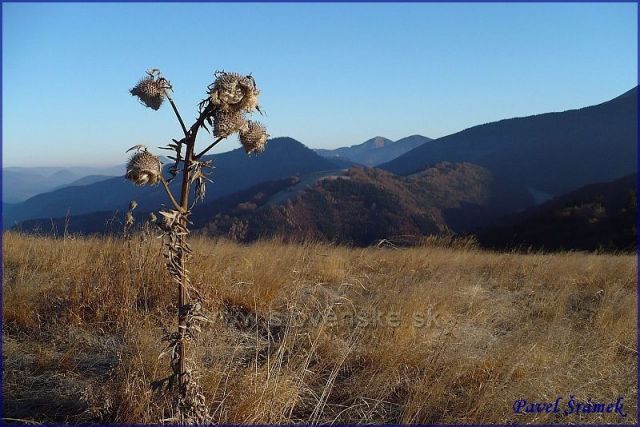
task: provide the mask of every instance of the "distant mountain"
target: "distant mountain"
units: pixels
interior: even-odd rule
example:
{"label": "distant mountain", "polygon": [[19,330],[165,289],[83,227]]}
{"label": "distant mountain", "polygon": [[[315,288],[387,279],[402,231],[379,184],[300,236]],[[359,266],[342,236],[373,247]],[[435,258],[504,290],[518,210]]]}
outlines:
{"label": "distant mountain", "polygon": [[[532,202],[525,192],[506,187],[495,181],[486,169],[467,163],[457,164],[443,163],[409,177],[401,177],[375,168],[353,168],[340,175],[321,176],[312,184],[285,198],[277,196],[300,184],[296,180],[265,184],[228,197],[194,211],[194,226],[206,234],[225,237],[240,241],[250,241],[261,237],[280,236],[290,240],[314,239],[359,245],[369,245],[379,239],[417,237],[426,235],[467,231],[484,225],[514,208],[494,202],[498,195],[508,191],[514,204],[525,205]],[[279,203],[271,203],[275,199],[279,199]]]}
{"label": "distant mountain", "polygon": [[463,161],[474,163],[486,168],[500,180],[519,182],[534,194],[542,195],[546,198],[560,195],[591,183],[613,180],[636,171],[637,135],[637,87],[610,101],[598,105],[575,110],[509,119],[473,127],[422,145],[379,167],[397,174],[407,175],[442,161],[458,162]]}
{"label": "distant mountain", "polygon": [[57,172],[51,175],[43,173],[34,169],[33,171],[21,170],[10,170],[4,169],[2,173],[2,192],[3,202],[11,203],[15,203],[23,201],[32,196],[41,192],[45,192],[50,191],[60,185],[64,185],[80,177],[67,172],[67,174]]}
{"label": "distant mountain", "polygon": [[[79,186],[89,185],[95,183],[109,179],[115,178],[117,176],[109,175],[89,175],[84,177],[83,177],[64,185],[58,186],[55,190],[66,187]],[[117,174],[120,176],[123,174]],[[124,165],[123,170],[124,172]]]}
{"label": "distant mountain", "polygon": [[636,86],[636,87],[631,89],[615,98],[613,99],[616,100],[624,98],[633,98],[637,99],[638,95],[638,87]]}
{"label": "distant mountain", "polygon": [[55,172],[47,177],[48,180],[53,180],[63,182],[72,182],[72,181],[77,179],[78,175],[66,169],[62,169],[56,172]]}
{"label": "distant mountain", "polygon": [[45,176],[51,176],[61,171],[67,171],[76,176],[84,176],[97,174],[106,175],[119,175],[124,167],[124,164],[117,164],[119,165],[107,166],[68,166],[64,167],[60,166],[25,167],[7,167],[3,168],[3,172],[11,171],[12,172],[24,172],[31,173],[35,172]]}
{"label": "distant mountain", "polygon": [[414,135],[394,141],[379,136],[371,139],[361,144],[331,150],[325,149],[316,149],[315,151],[319,154],[330,159],[343,159],[367,166],[375,166],[389,161],[431,140],[432,139],[419,135]]}
{"label": "distant mountain", "polygon": [[61,167],[11,167],[3,168],[2,173],[2,178],[3,202],[14,203],[22,202],[35,195],[42,193],[48,192],[66,185],[70,185],[75,181],[83,178],[89,175],[108,175],[113,176],[123,174],[124,169],[124,165],[109,167],[104,168],[98,167],[71,167],[67,168]]}
{"label": "distant mountain", "polygon": [[[121,176],[87,185],[67,187],[35,196],[21,203],[5,206],[4,214],[4,227],[10,227],[16,223],[29,219],[41,218],[45,219],[79,215],[92,212],[122,210],[127,208],[129,201],[136,199],[142,209],[150,211],[157,209],[166,202],[166,196],[161,186],[151,187],[136,187]],[[264,153],[258,156],[248,156],[241,148],[228,152],[206,157],[213,160],[214,169],[211,174],[212,183],[208,184],[207,195],[209,201],[249,187],[257,183],[310,172],[340,168],[335,163],[322,157],[292,138],[277,138],[270,140]],[[179,191],[179,183],[176,179],[171,185],[176,195]]]}
{"label": "distant mountain", "polygon": [[637,210],[637,174],[631,174],[615,181],[589,185],[521,213],[504,218],[501,226],[484,230],[478,234],[479,242],[485,246],[496,249],[529,248],[549,250],[569,249],[588,250],[624,250],[635,251],[637,234],[636,226]]}

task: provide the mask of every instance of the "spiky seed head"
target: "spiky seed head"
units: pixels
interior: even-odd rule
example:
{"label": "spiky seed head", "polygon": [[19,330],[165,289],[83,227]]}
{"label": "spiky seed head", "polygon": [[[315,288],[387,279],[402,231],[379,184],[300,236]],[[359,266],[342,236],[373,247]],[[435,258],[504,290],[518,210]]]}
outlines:
{"label": "spiky seed head", "polygon": [[157,78],[153,76],[149,76],[139,81],[137,85],[130,90],[131,96],[137,96],[143,105],[154,110],[158,110],[164,101],[165,95],[165,90],[171,87],[163,77]]}
{"label": "spiky seed head", "polygon": [[159,182],[161,174],[161,164],[160,159],[151,153],[145,150],[136,153],[132,155],[127,164],[126,170],[126,177],[137,185],[142,186],[146,184],[156,184]]}
{"label": "spiky seed head", "polygon": [[241,101],[243,94],[239,85],[240,79],[243,77],[237,73],[217,72],[216,74],[216,78],[209,92],[209,96],[212,104],[221,109],[228,109],[229,105],[235,104]]}
{"label": "spiky seed head", "polygon": [[269,135],[267,134],[266,129],[260,122],[248,121],[246,126],[240,130],[239,137],[241,143],[248,154],[255,152],[260,152],[264,151]]}
{"label": "spiky seed head", "polygon": [[209,89],[209,97],[212,104],[219,110],[241,112],[250,112],[257,108],[259,91],[256,86],[254,79],[250,76],[243,76],[237,73],[221,72],[216,72],[216,79]]}
{"label": "spiky seed head", "polygon": [[129,205],[129,210],[132,211],[138,206],[137,202],[134,200],[132,200]]}
{"label": "spiky seed head", "polygon": [[152,212],[151,212],[148,217],[148,221],[152,223],[155,223],[157,220],[157,216]]}
{"label": "spiky seed head", "polygon": [[227,137],[232,134],[239,131],[241,129],[246,126],[246,121],[244,117],[240,112],[216,110],[213,115],[214,123],[214,128],[213,132],[215,137]]}
{"label": "spiky seed head", "polygon": [[250,113],[258,108],[258,99],[260,92],[255,83],[255,80],[250,76],[246,76],[240,80],[239,85],[243,93],[243,96],[241,100],[237,105],[238,110],[244,112]]}
{"label": "spiky seed head", "polygon": [[131,227],[134,223],[134,218],[131,212],[129,211],[128,211],[125,216],[125,225],[127,228]]}

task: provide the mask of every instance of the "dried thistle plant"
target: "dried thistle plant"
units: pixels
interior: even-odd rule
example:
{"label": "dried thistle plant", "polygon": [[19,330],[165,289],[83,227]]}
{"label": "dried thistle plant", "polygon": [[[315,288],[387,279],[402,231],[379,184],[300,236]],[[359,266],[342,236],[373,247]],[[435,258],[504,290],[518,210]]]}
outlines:
{"label": "dried thistle plant", "polygon": [[161,76],[160,71],[156,69],[151,69],[147,71],[147,77],[141,79],[135,87],[130,90],[131,95],[137,96],[142,104],[157,111],[161,106],[166,95],[166,90],[170,90],[171,86],[169,82]]}
{"label": "dried thistle plant", "polygon": [[[210,182],[206,171],[211,168],[211,162],[202,160],[203,156],[219,142],[235,133],[239,133],[239,139],[247,153],[262,152],[268,139],[266,128],[261,124],[247,120],[247,115],[255,111],[260,112],[258,105],[259,90],[253,77],[221,71],[214,73],[214,82],[208,86],[207,96],[199,105],[199,116],[191,127],[187,128],[170,94],[173,89],[169,81],[156,69],[149,69],[146,77],[139,81],[129,92],[138,98],[143,105],[158,111],[165,99],[170,103],[185,137],[159,148],[175,152],[169,158],[174,162],[168,169],[169,177],[164,178],[160,158],[150,152],[144,145],[136,145],[127,151],[136,150],[127,163],[126,177],[138,186],[162,184],[173,209],[160,210],[160,220],[153,213],[149,219],[163,232],[164,254],[167,268],[178,289],[177,308],[177,330],[173,332],[165,331],[163,338],[167,343],[167,349],[162,355],[170,355],[171,374],[167,377],[153,382],[152,387],[159,390],[172,390],[175,385],[178,389],[171,416],[163,421],[184,424],[202,424],[210,421],[207,405],[197,383],[197,367],[194,361],[187,359],[186,343],[192,340],[201,329],[200,325],[209,320],[202,310],[202,301],[196,289],[192,287],[186,266],[191,253],[188,240],[191,209],[195,203],[204,199],[206,191],[206,183]],[[199,153],[195,148],[197,132],[202,128],[208,131],[210,126],[216,139]],[[175,197],[168,184],[181,174],[180,198]],[[194,185],[195,200],[189,204],[190,185]],[[133,223],[132,211],[137,205],[132,203],[129,210],[127,220]],[[199,296],[193,300],[190,296],[190,291]]]}
{"label": "dried thistle plant", "polygon": [[129,158],[126,168],[126,177],[137,185],[142,186],[149,184],[155,185],[159,182],[162,171],[162,165],[160,159],[146,150],[146,147],[137,146],[131,148],[139,150]]}
{"label": "dried thistle plant", "polygon": [[267,142],[268,136],[266,129],[262,124],[258,122],[248,121],[246,126],[240,130],[239,137],[241,143],[248,154],[264,151]]}

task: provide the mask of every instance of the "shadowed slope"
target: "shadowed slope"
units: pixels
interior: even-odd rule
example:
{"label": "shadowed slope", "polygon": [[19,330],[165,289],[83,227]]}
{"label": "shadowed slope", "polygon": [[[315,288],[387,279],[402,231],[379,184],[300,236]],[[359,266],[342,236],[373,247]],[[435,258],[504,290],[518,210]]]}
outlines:
{"label": "shadowed slope", "polygon": [[553,250],[571,249],[592,250],[618,250],[635,251],[637,247],[637,232],[636,228],[637,212],[637,174],[633,174],[614,181],[589,185],[521,213],[504,218],[501,226],[485,230],[479,233],[479,240],[485,246],[498,249],[525,248],[532,247],[536,249]]}

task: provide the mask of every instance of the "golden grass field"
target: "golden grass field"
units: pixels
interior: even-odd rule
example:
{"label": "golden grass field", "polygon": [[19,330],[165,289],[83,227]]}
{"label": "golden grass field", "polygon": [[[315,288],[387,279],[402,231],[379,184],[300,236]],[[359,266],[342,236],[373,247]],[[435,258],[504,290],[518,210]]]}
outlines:
{"label": "golden grass field", "polygon": [[[422,247],[357,249],[320,244],[286,244],[271,240],[242,246],[218,239],[192,238],[194,255],[189,265],[192,281],[200,290],[213,321],[187,349],[198,360],[202,388],[216,423],[636,423],[636,256],[575,253],[537,254],[492,253],[467,245],[428,240]],[[101,238],[54,239],[4,233],[3,336],[5,418],[44,422],[153,423],[167,416],[162,397],[151,393],[149,382],[169,374],[168,359],[158,357],[163,349],[162,328],[175,329],[175,290],[158,255],[160,240]],[[611,402],[624,395],[625,419],[615,413],[569,414],[514,414],[512,407],[516,399],[547,402],[573,395],[579,400]]]}

